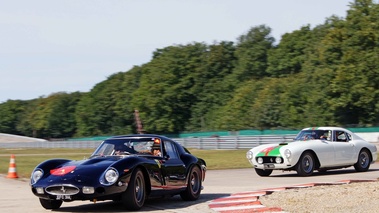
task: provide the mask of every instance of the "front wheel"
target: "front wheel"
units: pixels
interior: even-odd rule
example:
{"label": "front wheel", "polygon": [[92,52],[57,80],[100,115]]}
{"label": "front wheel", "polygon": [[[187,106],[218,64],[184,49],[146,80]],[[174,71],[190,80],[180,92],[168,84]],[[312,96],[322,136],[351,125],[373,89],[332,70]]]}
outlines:
{"label": "front wheel", "polygon": [[298,175],[303,176],[309,176],[313,174],[314,166],[315,168],[315,162],[313,154],[309,152],[306,152],[302,154],[296,166],[296,170]]}
{"label": "front wheel", "polygon": [[137,210],[141,209],[144,204],[146,196],[146,192],[144,176],[141,170],[140,169],[136,169],[133,173],[129,182],[128,187],[122,196],[122,202],[127,210]]}
{"label": "front wheel", "polygon": [[44,208],[49,210],[61,208],[59,207],[61,206],[63,201],[59,200],[51,200],[39,198],[40,202],[40,203]]}
{"label": "front wheel", "polygon": [[199,198],[201,190],[202,185],[202,181],[201,172],[199,168],[200,167],[194,166],[191,170],[188,180],[186,190],[180,193],[181,198],[186,201],[191,201],[196,200]]}
{"label": "front wheel", "polygon": [[265,169],[267,170],[259,169],[255,168],[256,173],[260,176],[265,177],[265,176],[269,176],[273,171],[272,169]]}
{"label": "front wheel", "polygon": [[370,166],[370,156],[367,150],[362,150],[359,154],[358,159],[356,164],[354,164],[354,167],[357,172],[363,172],[368,171],[368,170]]}

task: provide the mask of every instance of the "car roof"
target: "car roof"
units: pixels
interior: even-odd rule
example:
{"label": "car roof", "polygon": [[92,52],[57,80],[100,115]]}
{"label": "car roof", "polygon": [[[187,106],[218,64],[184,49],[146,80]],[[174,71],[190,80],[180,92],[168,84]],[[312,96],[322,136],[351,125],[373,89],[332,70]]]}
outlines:
{"label": "car roof", "polygon": [[113,136],[109,138],[106,139],[113,139],[130,138],[140,138],[153,137],[169,140],[173,140],[166,137],[166,136],[155,134],[128,134],[130,135],[125,135]]}
{"label": "car roof", "polygon": [[323,127],[310,127],[302,129],[303,130],[339,130],[344,131],[351,132],[350,130],[340,127],[325,126]]}
{"label": "car roof", "polygon": [[365,140],[363,139],[359,136],[353,132],[345,128],[340,127],[326,126],[324,127],[310,127],[302,129],[302,131],[305,130],[325,130],[344,131],[348,133],[354,137],[356,139]]}

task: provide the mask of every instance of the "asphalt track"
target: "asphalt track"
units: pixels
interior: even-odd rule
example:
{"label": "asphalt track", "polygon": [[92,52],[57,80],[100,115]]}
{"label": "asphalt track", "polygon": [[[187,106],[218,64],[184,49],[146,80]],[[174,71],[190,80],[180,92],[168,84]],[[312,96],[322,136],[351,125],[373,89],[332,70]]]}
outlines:
{"label": "asphalt track", "polygon": [[[298,177],[295,172],[286,172],[276,171],[268,177],[260,177],[254,173],[254,169],[214,170],[207,171],[207,175],[204,184],[204,189],[199,200],[191,202],[182,201],[179,196],[168,198],[149,200],[146,201],[145,206],[138,212],[171,213],[195,213],[199,212],[204,213],[218,212],[209,207],[213,200],[228,197],[234,194],[270,188],[294,186],[295,185],[313,183],[331,183],[346,180],[371,180],[379,178],[379,163],[372,164],[368,172],[358,173],[351,167],[344,169],[328,171],[325,175],[315,172],[313,176],[307,177]],[[45,213],[50,211],[44,209],[39,203],[38,199],[31,193],[28,180],[10,179],[3,175],[0,178],[0,206],[1,212],[24,213],[24,212],[33,213]],[[53,212],[126,212],[121,205],[110,201],[93,203],[88,201],[75,201],[73,202],[67,202],[63,203],[60,209]]]}

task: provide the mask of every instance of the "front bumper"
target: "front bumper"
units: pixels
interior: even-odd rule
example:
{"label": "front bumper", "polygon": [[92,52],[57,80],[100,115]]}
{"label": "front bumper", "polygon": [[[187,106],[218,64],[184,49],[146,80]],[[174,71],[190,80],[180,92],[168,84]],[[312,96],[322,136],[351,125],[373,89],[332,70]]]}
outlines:
{"label": "front bumper", "polygon": [[258,169],[267,170],[265,169],[278,170],[282,170],[289,169],[293,167],[293,165],[276,164],[266,163],[262,164],[253,164],[253,167]]}
{"label": "front bumper", "polygon": [[255,168],[260,169],[267,170],[265,169],[278,170],[283,170],[292,168],[294,165],[291,164],[287,159],[283,158],[281,163],[275,163],[275,161],[274,159],[278,156],[273,156],[271,157],[267,156],[266,159],[264,159],[262,163],[258,163],[258,162],[256,159],[256,157],[249,159],[250,164]]}
{"label": "front bumper", "polygon": [[111,200],[123,193],[126,190],[127,186],[125,183],[120,186],[116,185],[110,186],[101,186],[93,187],[94,191],[90,193],[86,189],[91,186],[78,185],[58,184],[51,185],[45,186],[35,184],[31,186],[31,190],[35,196],[45,199],[56,200],[70,201],[79,200]]}

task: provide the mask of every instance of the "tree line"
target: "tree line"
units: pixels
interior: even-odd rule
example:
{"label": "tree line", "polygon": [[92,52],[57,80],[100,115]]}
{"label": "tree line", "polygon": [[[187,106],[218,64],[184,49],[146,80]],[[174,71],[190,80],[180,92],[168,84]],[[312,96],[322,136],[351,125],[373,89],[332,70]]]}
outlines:
{"label": "tree line", "polygon": [[283,35],[277,44],[271,33],[271,28],[265,25],[252,27],[234,41],[221,41],[210,44],[196,42],[157,49],[152,53],[152,58],[148,63],[136,66],[127,71],[113,74],[104,81],[97,84],[88,92],[76,92],[72,93],[60,92],[30,100],[9,100],[0,104],[0,132],[44,138],[63,138],[136,133],[136,124],[133,113],[137,109],[145,132],[163,134],[186,132],[213,131],[236,131],[246,129],[303,128],[309,126],[341,126],[352,125],[373,126],[379,123],[379,5],[371,0],[356,0],[351,3],[345,17],[330,16],[324,23],[314,27],[306,25],[297,30]]}

